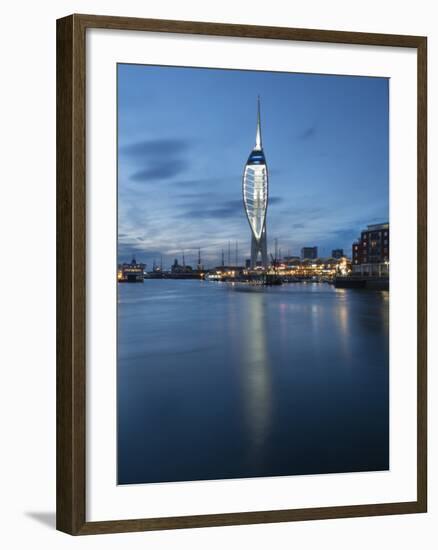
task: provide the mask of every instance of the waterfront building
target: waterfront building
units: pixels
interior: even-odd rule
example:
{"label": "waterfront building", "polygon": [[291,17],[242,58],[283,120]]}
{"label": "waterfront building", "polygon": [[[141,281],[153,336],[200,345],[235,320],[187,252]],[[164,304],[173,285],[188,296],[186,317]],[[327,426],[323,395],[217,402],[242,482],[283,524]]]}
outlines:
{"label": "waterfront building", "polygon": [[299,256],[294,256],[288,255],[290,256],[286,256],[283,258],[285,262],[298,261],[302,258]]}
{"label": "waterfront building", "polygon": [[344,255],[344,250],[342,249],[333,249],[332,252],[331,257],[335,259],[339,259],[343,257]]}
{"label": "waterfront building", "polygon": [[137,262],[134,256],[131,263],[124,263],[118,265],[117,277],[119,282],[143,282],[144,278],[146,264],[141,263],[137,263]]}
{"label": "waterfront building", "polygon": [[388,276],[389,272],[389,223],[376,224],[368,225],[366,229],[362,230],[360,238],[352,244],[352,253],[353,273],[368,276]]}
{"label": "waterfront building", "polygon": [[203,279],[205,275],[205,271],[197,268],[193,269],[191,265],[186,265],[184,255],[183,256],[183,265],[179,264],[178,260],[176,259],[171,267],[169,272],[164,273],[164,278],[169,279]]}
{"label": "waterfront building", "polygon": [[301,250],[301,259],[305,260],[306,259],[313,260],[318,258],[318,248],[319,247],[316,246],[312,247],[303,247]]}
{"label": "waterfront building", "polygon": [[[256,137],[255,145],[250,154],[244,169],[242,185],[244,207],[251,230],[251,268],[253,269],[260,265],[265,268],[268,266],[267,242],[266,227],[266,220],[268,201],[268,173],[267,166],[262,144],[262,140],[260,110],[260,98],[258,98]],[[259,254],[261,258],[260,263],[258,260]]]}
{"label": "waterfront building", "polygon": [[296,256],[289,256],[285,258],[284,259],[284,263],[287,267],[300,266],[302,261],[300,257]]}
{"label": "waterfront building", "polygon": [[182,265],[178,263],[178,259],[175,258],[173,265],[171,267],[171,273],[174,274],[188,273],[192,273],[193,271],[192,267],[189,265],[185,265],[185,261],[183,259],[183,265]]}
{"label": "waterfront building", "polygon": [[[332,282],[336,276],[340,275],[345,276],[350,274],[351,270],[351,261],[345,257],[338,259],[333,258],[310,260],[301,260],[297,258],[286,261],[279,261],[274,265],[269,266],[266,270],[265,274],[279,277],[282,282],[295,282],[303,280],[308,280]],[[206,276],[207,280],[230,281],[247,281],[249,277],[257,277],[249,264],[244,268],[241,266],[219,266],[209,271]]]}
{"label": "waterfront building", "polygon": [[234,265],[229,265],[225,266],[221,265],[209,270],[205,275],[205,278],[208,280],[218,281],[231,280],[231,281],[237,279],[242,276],[242,275],[245,270],[242,266]]}

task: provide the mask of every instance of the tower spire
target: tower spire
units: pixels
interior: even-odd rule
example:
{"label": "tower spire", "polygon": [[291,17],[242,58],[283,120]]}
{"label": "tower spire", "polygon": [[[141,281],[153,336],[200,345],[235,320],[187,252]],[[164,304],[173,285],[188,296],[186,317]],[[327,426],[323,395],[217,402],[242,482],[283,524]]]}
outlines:
{"label": "tower spire", "polygon": [[261,150],[262,148],[261,126],[260,113],[260,96],[258,96],[257,105],[257,122],[256,139],[255,150]]}
{"label": "tower spire", "polygon": [[247,217],[251,230],[251,267],[254,268],[258,265],[258,254],[262,256],[261,265],[266,268],[268,266],[267,251],[266,221],[266,217],[268,202],[268,175],[266,161],[263,151],[261,129],[261,119],[260,98],[258,95],[257,100],[257,119],[256,140],[255,145],[250,154],[244,169],[242,190],[243,194],[243,200]]}

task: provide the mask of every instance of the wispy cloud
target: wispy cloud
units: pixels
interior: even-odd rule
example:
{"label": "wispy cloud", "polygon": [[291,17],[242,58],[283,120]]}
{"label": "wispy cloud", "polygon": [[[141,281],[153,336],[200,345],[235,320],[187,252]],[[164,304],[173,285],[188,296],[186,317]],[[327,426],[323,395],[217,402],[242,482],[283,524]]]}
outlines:
{"label": "wispy cloud", "polygon": [[187,167],[187,162],[183,159],[158,159],[149,162],[147,167],[133,173],[130,177],[131,181],[147,183],[154,183],[158,181],[165,181],[175,177],[183,173]]}
{"label": "wispy cloud", "polygon": [[132,170],[130,174],[130,180],[134,182],[149,183],[153,183],[169,181],[178,176],[182,176],[187,170],[189,165],[187,152],[190,146],[189,140],[175,139],[144,140],[120,148],[121,162],[125,163]]}
{"label": "wispy cloud", "polygon": [[210,187],[214,185],[218,186],[230,182],[240,182],[242,175],[232,176],[212,177],[209,170],[205,170],[205,177],[202,177],[190,179],[186,178],[182,179],[176,179],[170,183],[174,186],[180,187],[186,190],[190,189],[195,190],[201,187]]}
{"label": "wispy cloud", "polygon": [[298,134],[298,139],[303,140],[308,140],[312,138],[316,135],[317,131],[317,127],[315,124],[306,128]]}
{"label": "wispy cloud", "polygon": [[274,205],[278,205],[284,202],[284,200],[282,197],[276,196],[270,196],[269,199],[269,204],[270,206]]}
{"label": "wispy cloud", "polygon": [[211,220],[216,220],[222,218],[231,218],[243,212],[243,204],[242,200],[237,199],[235,200],[231,200],[218,202],[212,206],[208,206],[208,201],[202,200],[188,203],[183,211],[179,214],[179,218]]}
{"label": "wispy cloud", "polygon": [[176,139],[158,139],[156,140],[146,140],[129,144],[120,148],[120,153],[134,158],[156,158],[156,156],[164,157],[167,156],[174,156],[185,152],[189,145],[188,140]]}

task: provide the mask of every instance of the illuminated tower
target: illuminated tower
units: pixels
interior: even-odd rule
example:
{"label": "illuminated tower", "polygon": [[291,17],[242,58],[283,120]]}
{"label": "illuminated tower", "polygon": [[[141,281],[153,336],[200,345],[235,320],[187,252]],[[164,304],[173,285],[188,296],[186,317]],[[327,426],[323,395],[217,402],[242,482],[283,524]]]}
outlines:
{"label": "illuminated tower", "polygon": [[260,98],[258,98],[256,141],[255,146],[250,154],[244,169],[243,180],[243,200],[248,221],[252,232],[251,245],[251,268],[256,267],[259,254],[260,254],[262,266],[267,267],[268,263],[267,250],[266,225],[266,217],[268,202],[268,171],[262,145],[260,114]]}

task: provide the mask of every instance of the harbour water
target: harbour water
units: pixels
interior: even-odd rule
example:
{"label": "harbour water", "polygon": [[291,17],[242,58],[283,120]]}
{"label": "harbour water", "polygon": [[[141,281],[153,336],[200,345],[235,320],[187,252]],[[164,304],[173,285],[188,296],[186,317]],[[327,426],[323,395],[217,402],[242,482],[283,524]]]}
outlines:
{"label": "harbour water", "polygon": [[341,289],[322,283],[300,283],[271,287],[253,287],[248,285],[187,280],[147,280],[142,284],[118,284],[118,484],[385,470],[389,466],[389,292]]}

